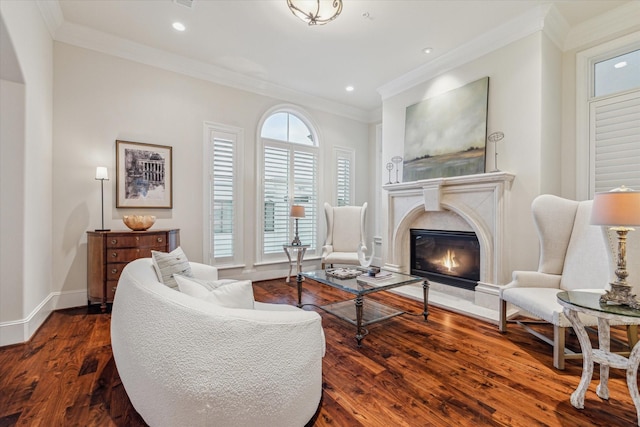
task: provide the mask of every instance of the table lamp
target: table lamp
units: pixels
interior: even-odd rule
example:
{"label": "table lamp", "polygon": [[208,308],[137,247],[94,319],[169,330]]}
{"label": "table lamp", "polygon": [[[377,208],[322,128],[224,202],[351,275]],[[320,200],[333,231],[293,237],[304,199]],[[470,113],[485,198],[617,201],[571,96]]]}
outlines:
{"label": "table lamp", "polygon": [[608,192],[596,193],[593,200],[591,224],[607,226],[618,234],[617,266],[615,273],[617,279],[610,284],[611,288],[601,297],[600,301],[613,304],[627,305],[636,309],[640,309],[640,302],[636,301],[635,295],[631,294],[632,288],[627,282],[628,273],[626,269],[626,248],[627,232],[635,230],[632,226],[640,226],[640,191],[635,191],[622,186]]}
{"label": "table lamp", "polygon": [[104,224],[104,181],[109,180],[108,175],[107,167],[97,167],[96,172],[95,179],[101,181],[101,214],[102,216],[101,229],[97,229],[96,231],[110,231],[109,229],[105,229]]}
{"label": "table lamp", "polygon": [[305,218],[305,210],[304,206],[298,205],[292,205],[290,211],[290,217],[295,218],[295,237],[291,244],[297,246],[302,244],[299,238],[298,231],[298,222],[299,218]]}

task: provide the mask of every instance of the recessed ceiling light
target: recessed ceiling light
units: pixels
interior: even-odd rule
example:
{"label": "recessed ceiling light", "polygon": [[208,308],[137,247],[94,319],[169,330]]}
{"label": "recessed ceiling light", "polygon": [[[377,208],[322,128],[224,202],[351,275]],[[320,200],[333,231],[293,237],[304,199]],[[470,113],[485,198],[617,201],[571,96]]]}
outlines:
{"label": "recessed ceiling light", "polygon": [[174,22],[172,25],[175,30],[180,31],[185,31],[186,28],[185,25],[180,22]]}
{"label": "recessed ceiling light", "polygon": [[432,53],[433,49],[431,47],[427,47],[427,48],[422,49],[423,53],[428,54]]}
{"label": "recessed ceiling light", "polygon": [[347,92],[351,92],[354,91],[354,87],[350,85],[345,88],[345,89]]}
{"label": "recessed ceiling light", "polygon": [[617,63],[613,66],[617,69],[622,68],[628,65],[626,61],[622,61]]}

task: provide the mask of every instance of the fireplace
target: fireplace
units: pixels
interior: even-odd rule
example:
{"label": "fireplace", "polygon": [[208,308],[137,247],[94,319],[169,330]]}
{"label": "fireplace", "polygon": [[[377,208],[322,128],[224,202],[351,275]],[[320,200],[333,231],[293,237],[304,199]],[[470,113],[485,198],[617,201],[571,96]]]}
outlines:
{"label": "fireplace", "polygon": [[475,232],[461,231],[410,229],[410,271],[412,275],[422,276],[439,283],[470,290],[474,290],[480,279],[480,245]]}

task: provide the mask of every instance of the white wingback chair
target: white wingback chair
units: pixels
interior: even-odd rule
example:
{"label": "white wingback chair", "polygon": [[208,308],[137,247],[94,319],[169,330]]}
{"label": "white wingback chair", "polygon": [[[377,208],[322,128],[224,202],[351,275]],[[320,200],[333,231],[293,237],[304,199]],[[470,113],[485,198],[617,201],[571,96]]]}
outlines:
{"label": "white wingback chair", "polygon": [[365,235],[365,222],[367,206],[366,202],[361,206],[349,206],[333,207],[325,202],[324,206],[327,226],[327,234],[325,244],[322,248],[322,269],[327,264],[344,264],[359,265],[358,252],[358,247],[361,243],[366,251],[366,245],[364,241]]}
{"label": "white wingback chair", "polygon": [[[536,336],[553,345],[553,364],[558,369],[564,369],[565,358],[582,358],[581,354],[565,352],[565,339],[566,329],[572,325],[563,313],[563,308],[557,301],[556,295],[560,291],[580,290],[589,289],[603,293],[613,274],[612,256],[607,241],[606,232],[603,228],[590,224],[592,201],[574,201],[551,195],[540,195],[532,202],[532,211],[540,242],[540,257],[537,271],[513,271],[512,282],[501,288],[499,330],[506,333],[507,319],[507,302],[532,315],[554,325],[554,336],[552,341],[531,330],[523,322],[518,322]],[[597,326],[596,317],[581,316],[585,326]],[[627,331],[632,346],[637,339],[637,325]],[[636,264],[640,259],[640,253],[634,254]]]}

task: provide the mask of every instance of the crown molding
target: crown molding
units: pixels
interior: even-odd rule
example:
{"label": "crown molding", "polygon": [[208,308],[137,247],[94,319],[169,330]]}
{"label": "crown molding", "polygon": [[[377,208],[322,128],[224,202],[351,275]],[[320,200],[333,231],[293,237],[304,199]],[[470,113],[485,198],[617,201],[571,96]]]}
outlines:
{"label": "crown molding", "polygon": [[144,64],[234,88],[285,101],[339,115],[358,121],[369,123],[369,117],[371,112],[304,93],[258,79],[227,70],[220,67],[137,43],[86,27],[64,21],[55,33],[55,40],[61,42]]}
{"label": "crown molding", "polygon": [[564,51],[576,49],[588,45],[606,38],[616,33],[625,32],[634,28],[640,28],[640,1],[630,1],[630,2],[606,13],[577,25],[569,32],[564,44]]}
{"label": "crown molding", "polygon": [[544,33],[553,41],[560,50],[564,50],[565,41],[570,31],[570,27],[563,15],[558,10],[555,5],[551,5],[548,9],[543,18],[542,24]]}
{"label": "crown molding", "polygon": [[546,23],[546,18],[549,14],[553,17],[545,31],[557,45],[560,41],[566,23],[554,6],[546,4],[538,6],[514,19],[505,23],[465,44],[406,74],[378,88],[383,100],[387,99],[439,75],[463,65],[530,35],[545,29]]}
{"label": "crown molding", "polygon": [[58,1],[51,1],[37,0],[36,3],[47,28],[52,38],[55,39],[55,34],[58,28],[61,26],[64,21],[64,19],[62,11]]}

